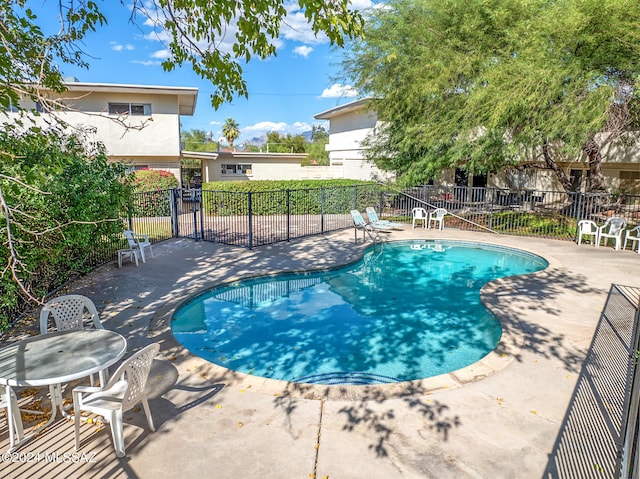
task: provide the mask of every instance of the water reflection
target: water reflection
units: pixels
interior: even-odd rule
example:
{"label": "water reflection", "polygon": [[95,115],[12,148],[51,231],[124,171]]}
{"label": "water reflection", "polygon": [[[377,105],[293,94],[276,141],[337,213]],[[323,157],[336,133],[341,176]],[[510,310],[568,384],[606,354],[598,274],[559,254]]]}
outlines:
{"label": "water reflection", "polygon": [[429,377],[466,366],[480,359],[494,348],[501,335],[500,325],[480,303],[479,290],[485,283],[495,278],[537,271],[547,266],[540,257],[508,249],[455,242],[406,243],[398,242],[368,253],[359,263],[333,271],[295,275],[287,275],[243,281],[215,289],[194,299],[176,312],[172,326],[176,338],[191,351],[214,363],[243,372],[266,377],[307,382],[340,383],[385,382]]}

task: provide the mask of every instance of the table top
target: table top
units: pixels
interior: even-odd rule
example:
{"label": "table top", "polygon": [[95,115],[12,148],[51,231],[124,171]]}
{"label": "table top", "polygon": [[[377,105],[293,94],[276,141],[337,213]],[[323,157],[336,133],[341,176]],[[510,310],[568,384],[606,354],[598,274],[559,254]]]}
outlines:
{"label": "table top", "polygon": [[54,332],[27,338],[8,345],[0,349],[0,384],[12,386],[39,386],[63,383],[89,376],[114,364],[125,354],[127,346],[126,339],[116,332],[102,329],[85,329],[69,331]]}

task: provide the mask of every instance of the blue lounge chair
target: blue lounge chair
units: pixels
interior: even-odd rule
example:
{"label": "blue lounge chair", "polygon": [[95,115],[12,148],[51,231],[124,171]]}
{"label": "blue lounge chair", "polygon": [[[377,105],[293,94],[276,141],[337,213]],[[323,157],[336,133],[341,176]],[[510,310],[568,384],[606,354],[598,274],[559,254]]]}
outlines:
{"label": "blue lounge chair", "polygon": [[363,242],[367,236],[375,243],[381,240],[379,233],[384,232],[388,233],[391,232],[391,229],[387,227],[382,227],[379,225],[374,225],[369,222],[365,221],[361,213],[357,210],[351,210],[351,214],[353,219],[354,224],[355,240],[357,243],[357,233],[360,229],[363,233]]}
{"label": "blue lounge chair", "polygon": [[392,228],[385,225],[375,224],[370,221],[366,222],[361,213],[357,210],[351,210],[351,213],[356,229],[360,229],[372,231],[373,230],[377,231],[390,232]]}
{"label": "blue lounge chair", "polygon": [[379,219],[378,215],[373,207],[366,207],[366,213],[370,223],[373,225],[377,225],[379,226],[386,227],[389,229],[402,229],[404,225],[403,224]]}

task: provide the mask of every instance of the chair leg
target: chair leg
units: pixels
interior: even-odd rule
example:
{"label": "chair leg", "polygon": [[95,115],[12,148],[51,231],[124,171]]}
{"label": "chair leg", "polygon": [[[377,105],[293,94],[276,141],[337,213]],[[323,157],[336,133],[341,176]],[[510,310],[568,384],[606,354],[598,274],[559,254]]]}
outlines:
{"label": "chair leg", "polygon": [[145,397],[141,402],[146,416],[149,427],[151,431],[155,432],[155,427],[153,421],[148,403],[148,401]]}
{"label": "chair leg", "polygon": [[145,255],[144,253],[144,249],[139,247],[138,246],[137,250],[140,254],[140,256],[142,260],[143,263],[146,263]]}
{"label": "chair leg", "polygon": [[109,419],[116,456],[118,457],[125,457],[125,452],[123,428],[123,414],[121,409],[112,411],[110,421]]}
{"label": "chair leg", "polygon": [[74,418],[75,440],[75,450],[79,450],[80,446],[80,413],[79,404],[74,403]]}
{"label": "chair leg", "polygon": [[17,441],[21,441],[24,436],[24,432],[22,420],[20,411],[17,400],[17,396],[13,390],[8,393],[8,399],[11,403],[11,415],[9,412],[9,408],[6,409],[8,427],[12,428],[15,432]]}

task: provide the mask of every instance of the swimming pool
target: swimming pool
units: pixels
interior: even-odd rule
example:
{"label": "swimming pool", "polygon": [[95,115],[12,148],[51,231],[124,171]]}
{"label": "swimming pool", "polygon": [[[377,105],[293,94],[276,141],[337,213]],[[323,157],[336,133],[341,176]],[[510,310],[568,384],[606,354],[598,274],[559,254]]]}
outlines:
{"label": "swimming pool", "polygon": [[255,278],[217,287],[188,301],[175,312],[171,325],[174,336],[185,347],[195,354],[211,362],[243,373],[295,382],[322,384],[370,384],[396,382],[431,377],[465,367],[479,360],[495,348],[502,334],[501,325],[480,302],[480,288],[493,279],[543,270],[548,264],[543,258],[519,250],[477,243],[431,240],[389,242],[383,247],[367,251],[361,261],[345,267],[326,271]]}

